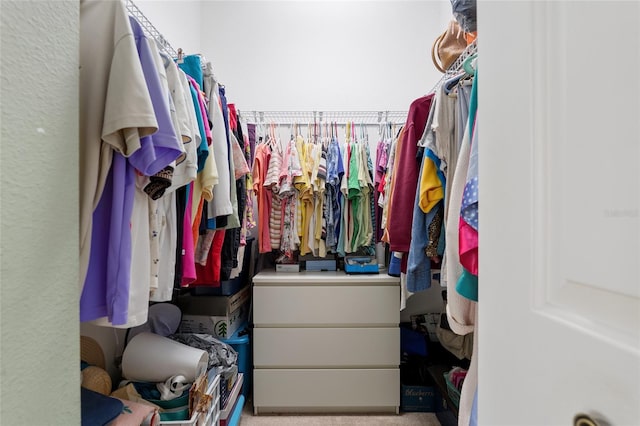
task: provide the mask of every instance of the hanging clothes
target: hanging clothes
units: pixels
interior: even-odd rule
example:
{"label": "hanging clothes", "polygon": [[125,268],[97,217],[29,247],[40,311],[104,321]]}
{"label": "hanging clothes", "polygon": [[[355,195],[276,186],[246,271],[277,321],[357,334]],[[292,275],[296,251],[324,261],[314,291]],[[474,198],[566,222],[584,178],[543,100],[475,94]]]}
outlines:
{"label": "hanging clothes", "polygon": [[263,186],[266,179],[266,175],[270,159],[271,151],[267,144],[262,143],[256,147],[255,158],[252,174],[253,180],[253,189],[256,195],[258,202],[258,245],[259,253],[266,253],[271,251],[271,245],[269,227],[269,212],[271,209],[272,192]]}
{"label": "hanging clothes", "polygon": [[209,119],[212,124],[212,139],[211,146],[213,149],[213,158],[215,161],[219,176],[218,184],[213,189],[212,201],[207,206],[207,213],[209,218],[218,218],[224,216],[231,215],[233,210],[231,200],[231,192],[229,152],[221,101],[219,95],[219,85],[214,79],[210,63],[207,63],[204,73],[204,82],[205,92],[209,101]]}
{"label": "hanging clothes", "polygon": [[[124,5],[120,2],[96,2],[83,1],[80,6],[80,108],[80,248],[80,288],[82,292],[87,281],[94,282],[94,278],[87,280],[92,241],[108,239],[107,222],[101,222],[101,237],[93,234],[94,211],[100,202],[111,169],[114,152],[119,152],[127,156],[139,149],[139,138],[156,132],[158,126],[138,56],[133,32]],[[112,310],[104,299],[105,283],[100,290],[93,288],[88,289],[81,310],[81,318],[110,315]],[[111,70],[110,63],[115,62],[123,64],[122,68]],[[94,309],[101,312],[90,314]],[[93,257],[101,258],[104,253]]]}
{"label": "hanging clothes", "polygon": [[469,131],[471,132],[472,144],[466,181],[461,209],[459,224],[460,263],[464,266],[462,274],[458,279],[456,290],[463,296],[473,301],[478,300],[478,217],[478,156],[477,105],[477,73],[471,91],[469,111]]}
{"label": "hanging clothes", "polygon": [[408,253],[410,248],[412,219],[406,216],[404,212],[413,212],[413,207],[418,178],[419,159],[417,159],[417,140],[422,136],[433,98],[433,94],[414,100],[409,109],[402,140],[399,146],[397,162],[403,173],[398,173],[391,196],[391,203],[395,211],[403,213],[396,215],[391,215],[388,227],[390,250],[397,252]]}
{"label": "hanging clothes", "polygon": [[[240,245],[240,227],[243,222],[246,202],[246,182],[243,175],[237,179],[232,179],[231,198],[233,210],[228,222],[221,254],[222,258],[221,275],[221,280],[229,280],[231,275],[231,271],[238,266],[238,260],[237,256]],[[241,129],[237,124],[238,122],[234,105],[226,103],[225,88],[221,86],[220,91],[223,110],[226,105],[228,129],[227,129],[231,157],[233,152],[232,145],[238,144],[238,140],[243,140]],[[235,177],[236,164],[231,160],[231,176]],[[233,122],[234,128],[230,127]]]}
{"label": "hanging clothes", "polygon": [[301,175],[294,178],[294,186],[298,192],[298,200],[299,204],[297,217],[298,221],[298,235],[300,239],[300,254],[304,255],[310,252],[309,247],[309,237],[308,233],[309,225],[313,211],[313,196],[310,178],[311,172],[308,167],[307,152],[306,145],[301,135],[296,136],[296,146],[300,159],[300,163],[302,171]]}
{"label": "hanging clothes", "polygon": [[327,148],[327,179],[325,195],[326,217],[326,242],[327,250],[336,253],[338,245],[338,238],[340,231],[341,208],[342,194],[340,188],[341,181],[345,172],[342,159],[342,154],[337,139],[332,138]]}
{"label": "hanging clothes", "polygon": [[273,139],[271,147],[272,147],[264,185],[266,189],[272,192],[271,197],[271,208],[269,212],[269,232],[272,250],[276,250],[280,248],[282,235],[283,213],[283,208],[280,193],[280,174],[283,162],[283,155],[280,142]]}
{"label": "hanging clothes", "polygon": [[384,194],[383,207],[382,224],[384,231],[382,240],[387,243],[389,243],[389,233],[390,219],[394,205],[391,201],[393,197],[393,193],[396,187],[396,181],[398,173],[398,163],[399,155],[397,155],[401,148],[404,139],[405,127],[402,127],[399,132],[398,136],[393,141],[391,149],[391,154],[389,158],[388,168],[388,172],[384,182],[384,190],[381,192]]}
{"label": "hanging clothes", "polygon": [[[121,9],[115,12],[129,36],[123,35],[123,39],[130,39],[129,54],[137,53],[125,63],[130,63],[134,76],[137,69],[143,80],[137,80],[147,94],[146,113],[153,117],[157,130],[153,136],[131,137],[126,141],[136,146],[127,159],[118,152],[113,154],[114,162],[107,179],[108,192],[104,192],[92,215],[100,217],[101,223],[111,224],[105,229],[94,228],[96,238],[92,238],[91,250],[95,255],[89,261],[89,281],[85,281],[80,303],[81,321],[97,320],[101,324],[130,327],[146,322],[150,284],[149,205],[145,194],[135,183],[136,170],[149,176],[157,173],[177,159],[182,154],[182,145],[173,127],[168,103],[165,97],[150,43],[135,20],[121,17],[125,10]],[[109,256],[99,256],[92,248],[105,247]],[[134,115],[140,113],[141,104],[132,105],[135,111],[120,111]],[[134,95],[141,91],[126,86]],[[124,124],[129,117],[123,115],[121,120]],[[143,250],[133,251],[140,243]],[[95,98],[86,100],[95,103]],[[114,141],[124,134],[120,133]],[[132,255],[137,256],[132,262]]]}
{"label": "hanging clothes", "polygon": [[282,239],[280,249],[287,258],[293,258],[293,251],[297,250],[300,241],[298,237],[296,225],[297,207],[297,193],[294,184],[296,177],[302,176],[302,169],[295,141],[292,137],[284,150],[282,165],[279,175],[279,180],[280,184],[279,195],[282,201]]}

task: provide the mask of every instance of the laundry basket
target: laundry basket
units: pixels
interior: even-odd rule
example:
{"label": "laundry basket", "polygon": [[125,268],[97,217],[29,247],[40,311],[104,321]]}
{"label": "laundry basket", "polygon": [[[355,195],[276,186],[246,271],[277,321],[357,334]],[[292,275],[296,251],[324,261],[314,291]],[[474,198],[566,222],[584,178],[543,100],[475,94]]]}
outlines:
{"label": "laundry basket", "polygon": [[460,392],[451,381],[449,377],[449,372],[445,372],[447,373],[444,373],[444,377],[447,387],[447,392],[452,403],[455,405],[456,409],[459,407],[460,393]]}

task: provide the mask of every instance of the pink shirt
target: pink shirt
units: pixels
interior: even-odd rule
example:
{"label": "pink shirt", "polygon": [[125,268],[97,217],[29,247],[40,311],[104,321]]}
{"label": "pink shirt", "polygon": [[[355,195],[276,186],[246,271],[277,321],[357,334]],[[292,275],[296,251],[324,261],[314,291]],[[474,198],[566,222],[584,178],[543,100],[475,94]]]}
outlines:
{"label": "pink shirt", "polygon": [[183,267],[181,285],[186,286],[195,281],[197,277],[196,273],[195,262],[194,246],[192,226],[192,215],[191,215],[193,199],[193,186],[191,183],[188,187],[188,197],[183,221],[182,264],[182,269]]}

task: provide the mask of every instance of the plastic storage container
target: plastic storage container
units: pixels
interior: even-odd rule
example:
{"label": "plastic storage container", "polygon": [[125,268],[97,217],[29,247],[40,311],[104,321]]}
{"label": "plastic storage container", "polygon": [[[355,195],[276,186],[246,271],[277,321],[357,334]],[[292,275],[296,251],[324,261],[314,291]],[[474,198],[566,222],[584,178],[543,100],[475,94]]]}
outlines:
{"label": "plastic storage container", "polygon": [[220,339],[221,341],[230,345],[238,354],[238,359],[237,364],[239,373],[243,373],[244,377],[244,384],[242,392],[246,399],[251,388],[252,368],[252,360],[250,346],[250,338],[245,328],[239,330],[228,339]]}
{"label": "plastic storage container", "polygon": [[[228,401],[225,407],[222,408],[220,412],[219,425],[222,426],[229,426],[234,416],[236,410],[239,405],[242,406],[244,405],[244,396],[240,394],[240,391],[243,387],[244,379],[244,375],[240,373],[232,390]],[[242,408],[239,410],[242,411]]]}
{"label": "plastic storage container", "polygon": [[[220,376],[216,375],[214,379],[209,384],[207,390],[207,394],[211,396],[212,398],[211,406],[208,412],[202,413],[195,412],[189,420],[178,420],[160,421],[160,425],[181,426],[193,426],[201,424],[208,425],[218,425],[219,423],[221,413],[220,406]],[[206,419],[203,423],[200,419]]]}
{"label": "plastic storage container", "polygon": [[242,395],[240,395],[234,408],[233,412],[227,422],[226,426],[239,426],[240,420],[244,406],[245,402],[245,397]]}
{"label": "plastic storage container", "polygon": [[447,387],[447,390],[448,394],[456,409],[458,409],[459,405],[460,396],[460,392],[454,385],[450,380],[449,375],[449,373],[445,373],[444,376]]}

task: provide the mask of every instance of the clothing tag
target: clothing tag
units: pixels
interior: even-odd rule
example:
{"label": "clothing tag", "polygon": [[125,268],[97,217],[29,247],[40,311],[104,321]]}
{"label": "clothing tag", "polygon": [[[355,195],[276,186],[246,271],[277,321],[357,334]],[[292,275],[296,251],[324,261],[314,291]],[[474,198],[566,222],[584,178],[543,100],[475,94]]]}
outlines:
{"label": "clothing tag", "polygon": [[186,251],[184,248],[182,251],[182,256],[185,256],[186,255]]}

